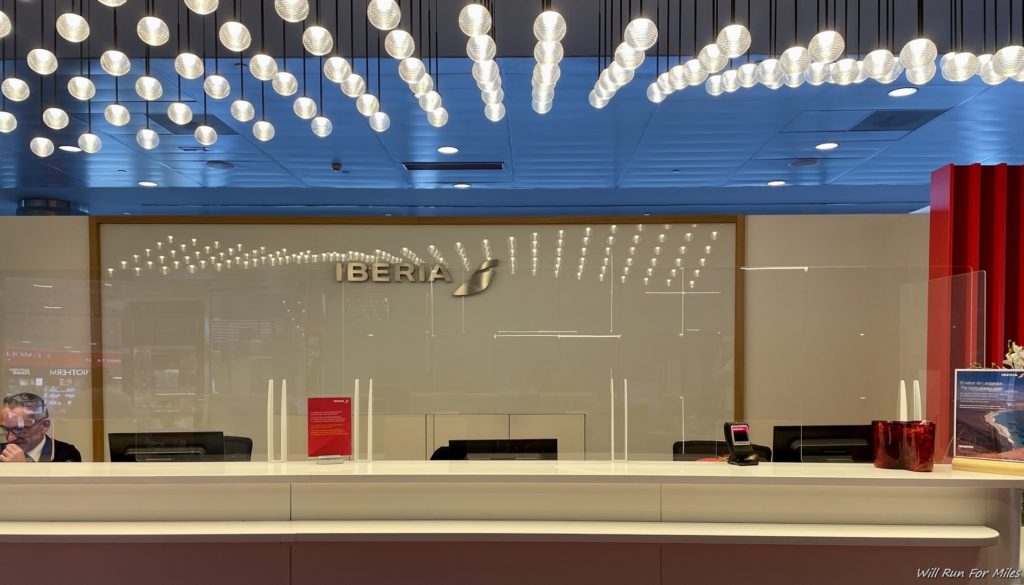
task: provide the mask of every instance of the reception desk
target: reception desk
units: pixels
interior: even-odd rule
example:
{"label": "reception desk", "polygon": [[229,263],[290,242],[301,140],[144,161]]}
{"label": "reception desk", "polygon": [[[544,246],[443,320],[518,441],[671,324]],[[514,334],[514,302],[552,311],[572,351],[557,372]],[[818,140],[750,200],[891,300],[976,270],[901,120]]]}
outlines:
{"label": "reception desk", "polygon": [[0,527],[0,548],[19,557],[61,561],[14,568],[13,582],[111,583],[126,575],[152,583],[244,583],[248,585],[338,583],[545,584],[549,583],[628,584],[744,582],[753,583],[910,583],[936,568],[943,583],[1011,583],[1006,570],[1019,568],[1021,491],[1024,478],[955,471],[944,465],[922,474],[852,464],[764,464],[754,467],[678,462],[456,462],[297,463],[0,465],[0,492],[5,509]]}

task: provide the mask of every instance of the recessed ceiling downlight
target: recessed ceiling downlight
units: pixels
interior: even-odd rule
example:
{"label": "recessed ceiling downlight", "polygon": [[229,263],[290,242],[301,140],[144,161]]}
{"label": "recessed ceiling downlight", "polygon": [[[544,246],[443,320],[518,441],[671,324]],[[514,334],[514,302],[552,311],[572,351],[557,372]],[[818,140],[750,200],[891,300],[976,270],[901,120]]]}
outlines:
{"label": "recessed ceiling downlight", "polygon": [[766,183],[770,187],[779,187],[784,186],[788,183],[787,182],[783,180],[773,180]]}
{"label": "recessed ceiling downlight", "polygon": [[156,182],[144,180],[145,181],[139,181],[138,184],[139,186],[147,188],[153,188],[159,186]]}
{"label": "recessed ceiling downlight", "polygon": [[900,87],[892,90],[888,92],[888,96],[898,98],[903,97],[907,97],[913,95],[917,93],[918,89],[913,87]]}
{"label": "recessed ceiling downlight", "polygon": [[451,155],[459,153],[459,148],[452,146],[441,146],[437,148],[437,152],[441,154]]}
{"label": "recessed ceiling downlight", "polygon": [[461,190],[469,189],[473,186],[472,185],[468,183],[456,183],[452,185],[453,188]]}
{"label": "recessed ceiling downlight", "polygon": [[839,147],[839,143],[835,142],[823,142],[815,146],[816,150],[821,151],[831,151],[836,149]]}

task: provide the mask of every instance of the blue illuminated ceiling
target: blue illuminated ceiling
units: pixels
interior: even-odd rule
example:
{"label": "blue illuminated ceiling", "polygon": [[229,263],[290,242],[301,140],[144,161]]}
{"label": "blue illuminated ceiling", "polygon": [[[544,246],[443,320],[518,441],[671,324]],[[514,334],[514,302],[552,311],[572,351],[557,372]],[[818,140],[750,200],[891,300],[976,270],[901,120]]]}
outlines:
{"label": "blue illuminated ceiling", "polygon": [[[928,205],[930,172],[948,163],[1024,164],[1022,87],[1014,81],[990,87],[977,80],[955,85],[938,77],[909,98],[888,97],[891,88],[869,81],[859,85],[771,90],[761,87],[712,98],[701,88],[688,88],[656,106],[645,98],[645,88],[657,74],[651,57],[604,111],[591,108],[586,99],[598,72],[595,58],[584,56],[597,41],[583,36],[565,42],[567,51],[553,111],[542,117],[530,109],[531,57],[501,57],[507,117],[497,124],[486,121],[468,59],[451,56],[441,59],[440,89],[451,118],[446,128],[432,128],[397,72],[397,61],[382,59],[383,105],[391,118],[391,130],[375,134],[336,85],[324,82],[326,113],[334,121],[334,134],[321,140],[292,111],[292,100],[266,90],[267,118],[276,125],[277,137],[267,144],[253,139],[250,124],[237,123],[228,113],[229,102],[239,96],[239,61],[222,58],[219,70],[233,83],[231,98],[209,102],[209,114],[224,126],[217,144],[203,150],[189,133],[153,118],[149,124],[162,135],[158,149],[144,152],[135,142],[135,133],[146,124],[145,105],[131,88],[144,66],[138,47],[131,51],[134,71],[122,80],[120,99],[132,112],[132,123],[119,129],[104,122],[101,107],[114,100],[113,78],[94,74],[99,91],[93,105],[93,131],[103,137],[103,151],[94,155],[59,152],[44,160],[29,153],[28,142],[41,132],[38,77],[20,65],[34,92],[29,101],[7,106],[19,119],[18,130],[0,138],[0,213],[14,213],[16,200],[33,195],[82,202],[95,214],[269,214],[456,215],[908,212]],[[73,119],[68,129],[47,132],[58,146],[74,144],[89,122],[85,105],[66,96],[67,78],[78,73],[78,62],[66,49],[56,79],[57,95]],[[498,54],[529,55],[529,24],[538,6],[529,2],[530,9],[505,17]],[[166,89],[164,99],[151,105],[151,114],[158,117],[176,97],[176,80],[171,61],[162,55],[151,67]],[[501,170],[407,171],[405,162],[500,162]],[[184,82],[183,95],[201,119],[203,92],[200,80]],[[891,129],[905,119],[904,110],[934,117],[918,129]],[[441,54],[457,55],[464,36],[446,29]],[[319,98],[319,60],[308,60],[309,95]],[[259,105],[259,84],[246,73],[246,97]],[[897,112],[896,116],[866,130],[857,128],[875,119],[877,112]],[[837,151],[819,152],[814,145],[828,140],[841,143]],[[46,106],[52,101],[54,79],[48,78],[42,88]],[[588,20],[596,18],[579,3],[564,0]],[[436,153],[440,145],[458,146],[456,156]],[[287,68],[300,74],[303,61],[294,57]],[[800,35],[810,37],[813,18],[806,20]],[[471,183],[472,190],[453,190],[455,183]],[[138,181],[154,181],[158,188],[140,188]],[[785,187],[767,187],[771,180],[786,180]]]}

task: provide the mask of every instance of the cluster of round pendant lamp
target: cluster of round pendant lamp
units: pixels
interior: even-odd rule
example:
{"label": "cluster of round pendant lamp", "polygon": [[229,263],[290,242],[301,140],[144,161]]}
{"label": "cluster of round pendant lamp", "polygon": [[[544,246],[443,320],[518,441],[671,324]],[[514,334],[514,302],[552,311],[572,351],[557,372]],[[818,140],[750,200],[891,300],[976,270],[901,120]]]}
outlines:
{"label": "cluster of round pendant lamp", "polygon": [[[903,77],[911,84],[923,85],[938,75],[951,82],[963,82],[978,76],[985,84],[996,85],[1010,79],[1024,83],[1024,47],[1012,43],[995,52],[978,55],[967,51],[949,51],[940,58],[936,44],[924,36],[908,41],[897,54],[881,47],[862,56],[849,54],[843,35],[834,29],[816,33],[806,46],[794,46],[760,61],[729,65],[751,49],[752,32],[741,23],[722,27],[714,42],[703,46],[694,57],[668,68],[646,87],[649,101],[659,103],[675,92],[701,85],[712,97],[760,85],[772,89],[829,83],[842,86],[873,80],[885,84]],[[366,16],[370,25],[387,34],[383,45],[388,55],[398,61],[398,72],[433,127],[444,127],[450,118],[429,67],[417,55],[415,37],[402,27],[402,11],[396,0],[368,0]],[[506,113],[491,12],[485,3],[470,2],[459,11],[458,26],[467,37],[466,54],[473,61],[471,72],[480,92],[485,117],[492,122],[502,121]],[[343,56],[329,56],[337,44],[330,30],[316,23],[303,29],[302,44],[308,54],[324,58],[322,74],[350,98],[375,132],[388,131],[391,122],[378,97],[368,92],[367,82]],[[630,83],[659,37],[658,25],[642,15],[628,22],[608,64],[600,73],[587,99],[598,110],[607,106],[621,88]],[[533,24],[535,65],[531,79],[531,106],[540,115],[551,111],[565,48],[561,44],[567,32],[566,18],[549,7],[538,15]],[[218,101],[231,96],[231,82],[216,72],[207,75],[204,57],[185,50],[174,58],[175,72],[185,80],[203,79],[203,90],[208,97]],[[281,96],[295,95],[300,87],[294,74],[278,67],[277,59],[261,52],[249,58],[249,73]],[[82,14],[70,11],[55,16],[55,30],[66,42],[81,43],[90,37],[90,24]],[[250,49],[254,38],[246,25],[235,19],[222,23],[216,37],[224,48],[237,53]],[[139,19],[135,33],[147,46],[158,47],[170,42],[172,32],[165,21],[152,13]],[[293,101],[293,113],[309,122],[314,135],[325,138],[334,130],[330,118],[318,114],[316,101],[304,95]],[[119,79],[132,71],[132,60],[116,46],[101,53],[98,66],[107,74]],[[39,76],[52,76],[60,66],[55,52],[39,46],[27,52],[24,62]],[[302,23],[310,17],[310,0],[274,0],[275,13],[287,23]],[[134,80],[135,93],[146,102],[160,101],[165,92],[161,82],[147,72]],[[90,73],[69,78],[66,92],[76,100],[90,102],[97,92]],[[0,85],[4,99],[22,103],[31,95],[28,82],[15,76],[6,77]],[[40,110],[43,125],[57,132],[69,126],[69,114],[56,105]],[[194,121],[191,106],[179,100],[167,105],[167,116],[174,124],[187,125]],[[115,127],[130,123],[130,111],[116,100],[103,109],[104,120]],[[244,124],[256,119],[256,107],[242,96],[231,103],[230,115]],[[189,11],[202,17],[216,12],[220,0],[183,0]],[[89,129],[78,138],[78,147],[87,154],[101,151],[103,141]],[[276,135],[273,124],[263,118],[253,123],[252,132],[256,139],[269,142]],[[55,152],[52,140],[38,135],[30,141],[30,151],[43,158]],[[217,142],[217,132],[205,123],[195,129],[195,141],[206,147]],[[159,134],[146,126],[136,136],[139,146],[148,150],[159,146]],[[0,109],[0,133],[10,133],[18,127],[16,116]],[[12,19],[0,10],[0,40],[14,32]],[[97,0],[112,9],[125,5],[127,0]]]}

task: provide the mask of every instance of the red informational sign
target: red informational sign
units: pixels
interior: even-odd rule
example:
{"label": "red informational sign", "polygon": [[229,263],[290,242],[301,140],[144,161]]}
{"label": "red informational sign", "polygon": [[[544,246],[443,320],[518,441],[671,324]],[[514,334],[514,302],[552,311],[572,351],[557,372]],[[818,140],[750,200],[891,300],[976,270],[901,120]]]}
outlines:
{"label": "red informational sign", "polygon": [[335,456],[350,456],[352,452],[352,439],[351,398],[330,397],[308,398],[308,457]]}

